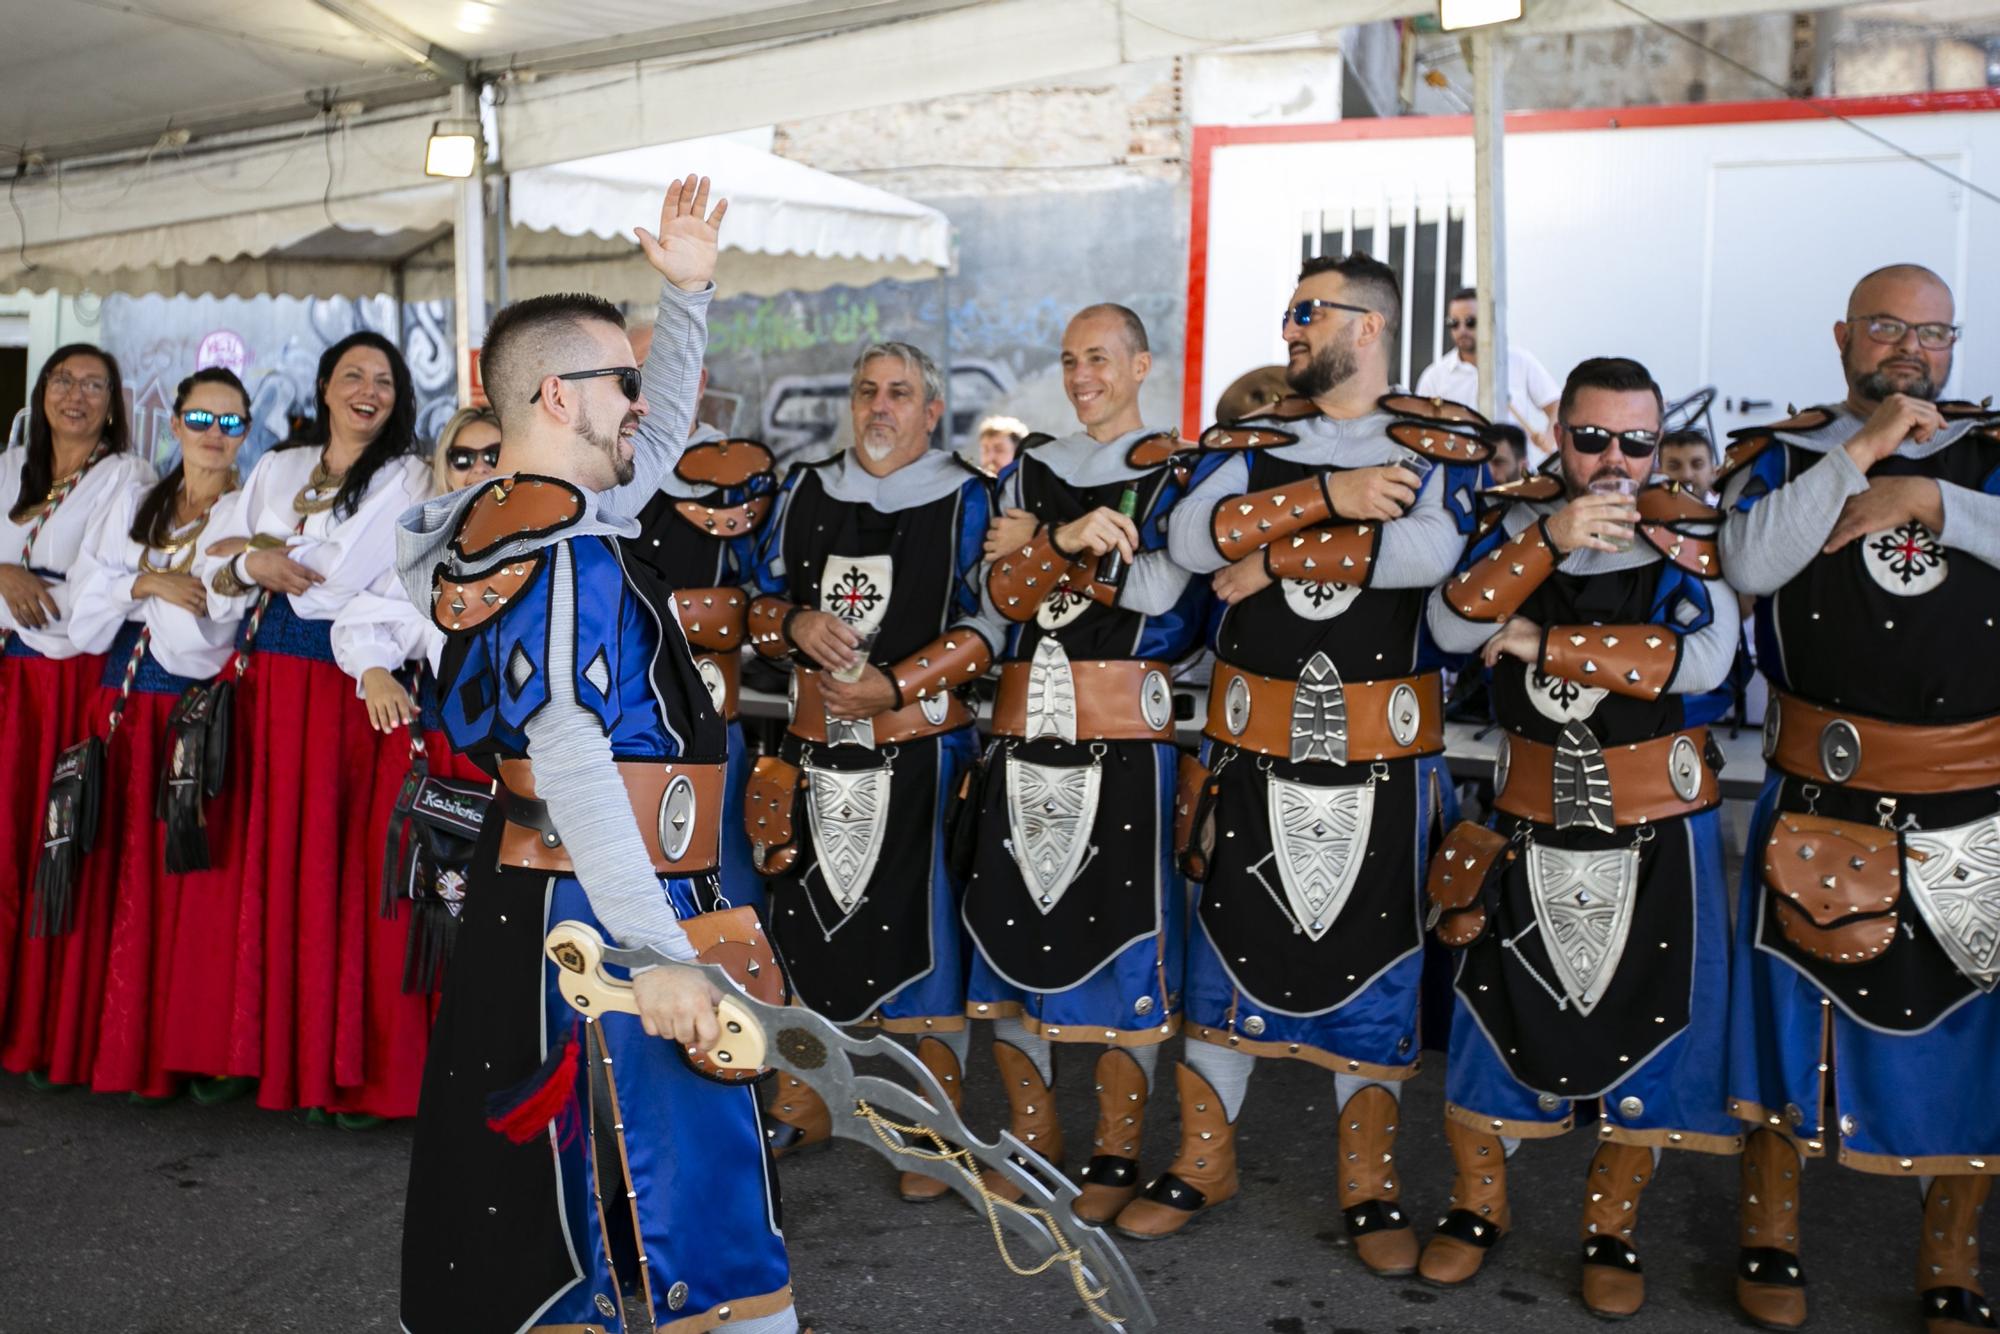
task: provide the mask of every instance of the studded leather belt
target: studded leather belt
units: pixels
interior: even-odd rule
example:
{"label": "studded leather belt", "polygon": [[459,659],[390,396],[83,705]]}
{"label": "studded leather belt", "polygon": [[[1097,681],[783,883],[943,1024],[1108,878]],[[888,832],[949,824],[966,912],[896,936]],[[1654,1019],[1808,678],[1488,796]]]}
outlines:
{"label": "studded leather belt", "polygon": [[[620,760],[616,763],[654,870],[661,875],[688,876],[714,870],[719,864],[719,839],[726,766],[719,763]],[[573,873],[574,865],[542,801],[537,798],[531,759],[506,759],[499,764],[504,822],[498,859],[500,865],[559,874]]]}
{"label": "studded leather belt", "polygon": [[[974,715],[955,693],[878,714],[869,720],[875,745],[897,744],[946,732],[971,724]],[[825,744],[829,738],[821,683],[822,671],[795,667],[793,674],[795,686],[791,720],[788,729],[792,735],[817,744]]]}
{"label": "studded leather belt", "polygon": [[1768,763],[1797,778],[1884,793],[1937,794],[2000,786],[2000,716],[1955,724],[1932,725],[1891,722],[1833,711],[1783,692],[1773,691],[1767,713],[1763,753]]}
{"label": "studded leather belt", "polygon": [[[1139,740],[1172,743],[1175,737],[1169,664],[1143,660],[1071,660],[1067,663],[1074,688],[1075,740]],[[1030,734],[1030,681],[1034,665],[1025,661],[1002,664],[991,726],[995,736],[1025,737]]]}
{"label": "studded leather belt", "polygon": [[1649,740],[1580,753],[1510,734],[1503,737],[1495,777],[1495,808],[1507,814],[1550,826],[1614,828],[1651,823],[1712,808],[1721,802],[1720,780],[1705,758],[1709,742],[1707,727],[1698,727]]}
{"label": "studded leather belt", "polygon": [[[1441,753],[1445,744],[1441,681],[1436,673],[1369,681],[1314,683],[1255,675],[1218,661],[1211,680],[1205,735],[1216,741],[1251,752],[1295,759],[1323,759],[1336,763],[1365,763]],[[1313,698],[1300,700],[1301,688],[1314,691]],[[1339,710],[1332,708],[1337,687]]]}
{"label": "studded leather belt", "polygon": [[736,721],[740,715],[740,680],[741,664],[740,653],[736,651],[706,652],[697,650],[693,654],[697,670],[726,721]]}

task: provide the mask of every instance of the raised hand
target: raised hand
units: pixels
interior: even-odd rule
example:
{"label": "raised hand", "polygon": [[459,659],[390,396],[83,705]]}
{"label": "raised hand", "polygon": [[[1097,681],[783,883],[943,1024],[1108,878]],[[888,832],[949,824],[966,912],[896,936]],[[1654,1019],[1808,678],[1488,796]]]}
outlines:
{"label": "raised hand", "polygon": [[685,291],[699,291],[710,282],[716,269],[719,229],[729,202],[725,199],[718,200],[709,213],[710,179],[691,175],[669,185],[662,207],[657,234],[640,227],[633,230],[649,264],[667,280]]}

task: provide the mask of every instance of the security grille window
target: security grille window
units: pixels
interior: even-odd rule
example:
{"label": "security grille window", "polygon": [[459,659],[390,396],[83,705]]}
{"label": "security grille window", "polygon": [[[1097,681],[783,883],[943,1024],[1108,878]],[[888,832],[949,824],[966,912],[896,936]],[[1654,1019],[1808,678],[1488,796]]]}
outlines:
{"label": "security grille window", "polygon": [[1474,282],[1476,263],[1472,250],[1471,199],[1429,198],[1407,192],[1402,200],[1351,201],[1304,214],[1301,223],[1301,259],[1366,252],[1395,269],[1403,287],[1405,317],[1391,375],[1392,382],[1407,387],[1451,345],[1445,327],[1445,307],[1450,293]]}

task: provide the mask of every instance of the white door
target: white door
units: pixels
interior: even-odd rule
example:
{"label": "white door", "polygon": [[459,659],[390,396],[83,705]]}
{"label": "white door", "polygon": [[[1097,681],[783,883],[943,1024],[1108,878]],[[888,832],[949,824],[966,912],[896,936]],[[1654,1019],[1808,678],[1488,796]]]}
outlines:
{"label": "white door", "polygon": [[[1712,411],[1716,433],[1781,418],[1789,406],[1839,401],[1846,390],[1830,326],[1844,315],[1846,297],[1859,277],[1888,263],[1913,262],[1932,268],[1962,292],[1968,202],[1964,190],[1949,178],[1905,158],[1876,156],[1792,162],[1717,163],[1711,168],[1711,210],[1705,295],[1704,380],[1717,391]],[[1957,176],[1968,172],[1964,155],[1950,152],[1930,159]]]}

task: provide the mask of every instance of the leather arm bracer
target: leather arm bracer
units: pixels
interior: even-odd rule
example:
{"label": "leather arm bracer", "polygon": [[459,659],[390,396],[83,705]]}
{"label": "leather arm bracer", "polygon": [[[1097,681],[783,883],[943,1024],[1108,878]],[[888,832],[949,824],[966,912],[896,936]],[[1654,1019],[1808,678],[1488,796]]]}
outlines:
{"label": "leather arm bracer", "polygon": [[1298,531],[1326,521],[1334,517],[1324,478],[1301,478],[1296,482],[1223,500],[1212,515],[1212,536],[1219,553],[1233,562]]}
{"label": "leather arm bracer", "polygon": [[986,673],[992,662],[992,652],[981,635],[970,628],[958,626],[893,666],[888,674],[897,696],[896,707],[901,708],[923,699],[942,695],[970,683]]}
{"label": "leather arm bracer", "polygon": [[1451,608],[1463,617],[1476,622],[1497,624],[1513,614],[1555,569],[1560,558],[1548,538],[1545,523],[1537,522],[1504,542],[1450,581],[1445,595]]}
{"label": "leather arm bracer", "polygon": [[1321,524],[1267,545],[1264,550],[1265,571],[1275,579],[1287,579],[1361,587],[1367,585],[1380,541],[1382,524],[1367,522],[1355,524]]}
{"label": "leather arm bracer", "polygon": [[746,597],[740,588],[732,587],[715,587],[698,589],[682,589],[673,594],[676,612],[684,633],[693,648],[713,651],[725,651],[739,649],[744,641]]}
{"label": "leather arm bracer", "polygon": [[751,600],[747,612],[747,634],[750,643],[760,657],[770,660],[782,660],[790,654],[790,647],[786,631],[790,616],[797,608],[786,599],[773,595],[764,595]]}
{"label": "leather arm bracer", "polygon": [[1682,646],[1680,633],[1656,624],[1629,624],[1625,625],[1551,626],[1543,634],[1539,666],[1543,673],[1639,699],[1655,700],[1667,689],[1677,668]]}
{"label": "leather arm bracer", "polygon": [[988,592],[1000,614],[1009,621],[1022,622],[1033,619],[1038,609],[1059,585],[1066,582],[1081,587],[1092,575],[1081,558],[1074,560],[1058,551],[1053,540],[1052,526],[1044,525],[1021,547],[998,558],[990,568],[987,578]]}

